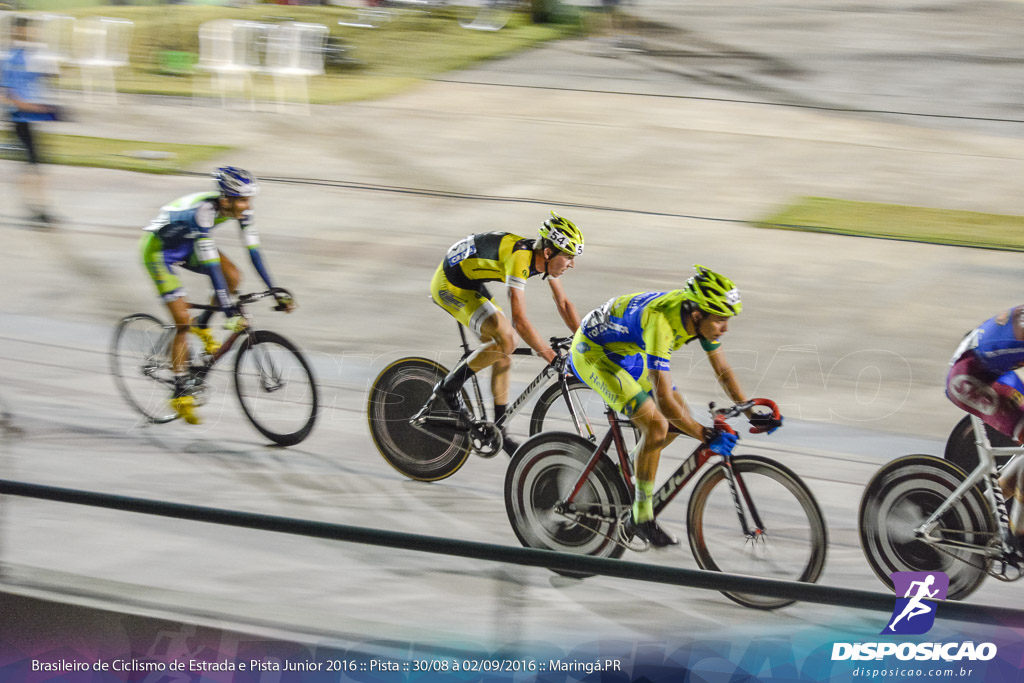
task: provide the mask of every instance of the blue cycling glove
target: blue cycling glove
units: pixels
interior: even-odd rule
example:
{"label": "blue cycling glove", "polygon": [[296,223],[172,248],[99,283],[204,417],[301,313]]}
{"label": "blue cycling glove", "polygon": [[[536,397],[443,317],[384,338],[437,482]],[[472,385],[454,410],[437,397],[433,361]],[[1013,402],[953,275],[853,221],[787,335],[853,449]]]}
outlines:
{"label": "blue cycling glove", "polygon": [[713,436],[706,446],[713,452],[724,457],[730,456],[738,440],[738,436],[724,431],[715,431]]}

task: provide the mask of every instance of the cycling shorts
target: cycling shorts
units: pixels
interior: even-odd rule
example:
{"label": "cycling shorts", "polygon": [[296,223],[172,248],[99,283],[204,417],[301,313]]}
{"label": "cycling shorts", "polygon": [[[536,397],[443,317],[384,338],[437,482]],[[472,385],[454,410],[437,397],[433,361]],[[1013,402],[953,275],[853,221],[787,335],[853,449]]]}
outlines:
{"label": "cycling shorts", "polygon": [[494,314],[501,312],[501,308],[494,303],[486,289],[481,285],[480,290],[469,290],[458,287],[450,283],[444,272],[443,262],[436,271],[431,283],[431,294],[433,301],[479,337],[483,323]]}
{"label": "cycling shorts", "polygon": [[611,408],[629,417],[650,397],[653,388],[646,370],[642,354],[626,356],[610,352],[584,335],[582,329],[577,331],[573,339],[570,357],[570,364],[573,370],[580,379],[599,394]]}
{"label": "cycling shorts", "polygon": [[[166,303],[185,297],[187,293],[179,278],[175,275],[172,269],[172,263],[167,259],[161,240],[153,233],[145,233],[139,242],[144,266],[153,280],[161,299]],[[202,269],[193,252],[186,262],[181,263],[182,267],[193,272],[201,273]]]}
{"label": "cycling shorts", "polygon": [[946,384],[946,395],[958,407],[981,418],[984,422],[1000,432],[1015,439],[1019,443],[1024,443],[1024,385],[1014,371],[999,374],[989,369],[973,350],[968,350],[952,362]]}

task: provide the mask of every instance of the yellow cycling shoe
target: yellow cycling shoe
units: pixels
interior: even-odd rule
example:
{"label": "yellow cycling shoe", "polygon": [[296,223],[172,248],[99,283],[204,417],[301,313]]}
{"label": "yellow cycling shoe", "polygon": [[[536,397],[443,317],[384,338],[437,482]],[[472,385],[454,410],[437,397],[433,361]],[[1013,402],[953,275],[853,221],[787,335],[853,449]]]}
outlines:
{"label": "yellow cycling shoe", "polygon": [[181,397],[172,398],[170,404],[177,414],[189,424],[201,424],[203,420],[194,412],[195,404],[195,398],[192,396],[179,396]]}
{"label": "yellow cycling shoe", "polygon": [[214,336],[212,332],[209,328],[193,327],[190,328],[191,332],[197,336],[203,341],[204,349],[207,354],[213,355],[221,348],[221,344]]}

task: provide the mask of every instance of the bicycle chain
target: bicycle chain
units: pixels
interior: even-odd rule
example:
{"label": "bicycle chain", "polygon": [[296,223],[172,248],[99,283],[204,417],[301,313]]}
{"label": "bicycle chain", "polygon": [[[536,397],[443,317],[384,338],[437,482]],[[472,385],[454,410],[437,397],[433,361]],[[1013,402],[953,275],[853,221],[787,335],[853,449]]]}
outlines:
{"label": "bicycle chain", "polygon": [[[1002,570],[997,572],[990,567],[993,562],[989,562],[988,566],[976,564],[971,560],[955,554],[950,550],[940,545],[934,544],[929,544],[935,549],[953,558],[998,580],[1006,582],[1012,582],[1024,577],[1024,570],[1019,566],[1020,558],[1007,557],[1001,553],[999,557],[993,559],[997,562],[1002,564]],[[1017,570],[1017,574],[1014,578],[1007,575],[1007,570],[1009,566],[1013,566]],[[994,538],[992,543],[991,541],[988,547],[996,547],[997,542]],[[1010,561],[1014,559],[1018,561],[1015,563]]]}
{"label": "bicycle chain", "polygon": [[569,513],[563,512],[557,512],[567,520],[592,532],[597,535],[602,536],[610,540],[617,545],[631,551],[641,553],[650,550],[650,543],[644,542],[638,546],[631,545],[628,540],[625,541],[621,540],[623,530],[625,526],[620,518],[615,520],[614,527],[617,538],[613,538],[611,535],[607,534],[580,522],[581,519],[594,519],[605,523],[608,521],[606,517],[590,513],[577,512],[571,517]]}

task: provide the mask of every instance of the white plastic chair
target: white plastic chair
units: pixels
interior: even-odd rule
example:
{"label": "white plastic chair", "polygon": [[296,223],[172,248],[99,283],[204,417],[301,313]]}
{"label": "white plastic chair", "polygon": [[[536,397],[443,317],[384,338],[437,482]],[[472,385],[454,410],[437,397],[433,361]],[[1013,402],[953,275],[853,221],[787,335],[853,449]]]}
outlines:
{"label": "white plastic chair", "polygon": [[74,56],[69,62],[80,69],[83,87],[90,101],[97,89],[103,90],[116,100],[116,70],[129,65],[129,53],[134,23],[128,20],[103,17],[83,19],[74,25]]}
{"label": "white plastic chair", "polygon": [[[252,75],[260,69],[255,45],[256,40],[267,27],[263,24],[241,20],[221,19],[203,23],[199,29],[199,60],[196,66],[198,70],[208,72],[210,87],[220,94],[222,107],[227,107],[230,96],[248,97],[250,110],[254,108],[254,101]],[[192,91],[195,95],[195,84]]]}
{"label": "white plastic chair", "polygon": [[283,111],[290,91],[296,95],[294,101],[302,107],[305,113],[309,112],[308,82],[310,77],[324,74],[324,48],[328,33],[328,27],[320,24],[293,22],[288,22],[270,27],[267,36],[267,47],[265,71],[273,78],[276,98],[279,110]]}

